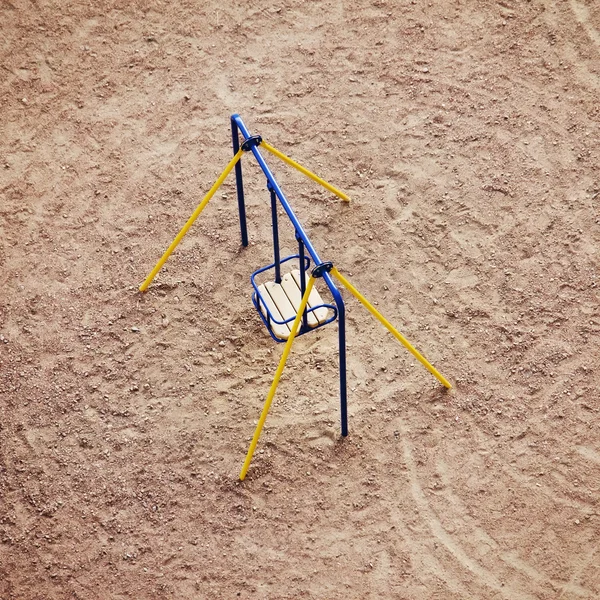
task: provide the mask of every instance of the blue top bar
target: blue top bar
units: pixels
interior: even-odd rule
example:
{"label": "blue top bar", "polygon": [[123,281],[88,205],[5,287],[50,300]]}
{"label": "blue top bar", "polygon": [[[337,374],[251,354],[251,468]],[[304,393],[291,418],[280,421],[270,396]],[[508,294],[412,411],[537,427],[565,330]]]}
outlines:
{"label": "blue top bar", "polygon": [[[321,260],[306,234],[288,202],[285,196],[259,151],[258,147],[254,146],[251,150],[280,201],[285,211],[290,219],[298,234],[304,243],[307,250],[313,260],[315,265],[321,264]],[[235,121],[245,140],[251,136],[241,118],[238,114],[234,114],[231,118]]]}

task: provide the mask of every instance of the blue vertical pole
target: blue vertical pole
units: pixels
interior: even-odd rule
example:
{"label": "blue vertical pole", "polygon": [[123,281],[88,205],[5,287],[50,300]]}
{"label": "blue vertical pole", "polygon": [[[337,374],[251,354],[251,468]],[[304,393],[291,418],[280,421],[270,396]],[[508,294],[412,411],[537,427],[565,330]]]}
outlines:
{"label": "blue vertical pole", "polygon": [[[299,248],[299,258],[301,290],[301,297],[303,297],[306,289],[305,264],[305,251],[304,244],[301,237],[299,235],[296,231],[296,238],[298,242]],[[307,309],[305,308],[303,318],[302,331],[308,329],[308,318]]]}
{"label": "blue vertical pole", "polygon": [[339,355],[340,379],[340,408],[341,430],[341,435],[345,438],[348,434],[347,397],[347,375],[345,329],[345,308],[343,303],[337,304],[338,312]]}
{"label": "blue vertical pole", "polygon": [[272,223],[274,254],[275,274],[275,283],[281,283],[280,256],[277,211],[277,197],[271,184],[268,180],[267,184],[267,188],[270,192],[271,201]]}
{"label": "blue vertical pole", "polygon": [[331,292],[338,310],[339,357],[340,379],[340,407],[341,435],[345,438],[348,434],[347,396],[347,377],[346,344],[345,313],[345,306],[341,294],[334,284],[329,273],[325,272],[323,277]]}
{"label": "blue vertical pole", "polygon": [[[248,245],[248,240],[245,205],[243,187],[242,168],[241,161],[238,161],[235,166],[236,183],[240,223],[242,246],[247,247]],[[233,153],[235,155],[239,150],[239,143],[238,126],[236,121],[232,115],[231,122]]]}

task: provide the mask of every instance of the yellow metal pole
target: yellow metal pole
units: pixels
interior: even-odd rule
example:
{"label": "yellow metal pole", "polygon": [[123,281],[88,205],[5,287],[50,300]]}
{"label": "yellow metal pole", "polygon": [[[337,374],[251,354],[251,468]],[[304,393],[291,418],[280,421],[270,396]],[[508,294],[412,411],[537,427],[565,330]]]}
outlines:
{"label": "yellow metal pole", "polygon": [[271,386],[264,405],[239,477],[242,482],[245,478],[248,470],[269,410],[290,352],[292,344],[296,335],[314,283],[315,278],[311,276],[308,281],[304,295],[302,299],[295,319],[292,326],[290,335],[287,341]]}
{"label": "yellow metal pole", "polygon": [[194,222],[206,206],[243,154],[243,150],[241,148],[235,155],[199,205],[177,235],[151,272],[140,286],[138,291],[145,292],[148,287],[169,257],[185,235]]}
{"label": "yellow metal pole", "polygon": [[343,200],[349,202],[350,198],[344,193],[339,190],[301,165],[292,159],[285,155],[263,140],[261,146],[285,162],[325,188]]}
{"label": "yellow metal pole", "polygon": [[415,358],[448,389],[452,387],[449,381],[422,356],[402,334],[398,331],[394,327],[344,276],[340,274],[336,267],[333,267],[330,272],[367,308],[376,319],[382,323]]}

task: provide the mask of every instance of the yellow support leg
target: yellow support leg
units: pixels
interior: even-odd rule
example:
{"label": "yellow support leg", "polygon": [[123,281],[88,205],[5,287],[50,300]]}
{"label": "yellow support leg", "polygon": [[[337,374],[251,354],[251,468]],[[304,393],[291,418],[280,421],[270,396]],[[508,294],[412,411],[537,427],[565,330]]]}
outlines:
{"label": "yellow support leg", "polygon": [[144,293],[171,254],[183,238],[189,229],[211,199],[243,154],[243,150],[241,148],[235,155],[188,220],[177,235],[151,272],[140,286],[138,290]]}
{"label": "yellow support leg", "polygon": [[296,335],[305,309],[307,305],[309,296],[314,284],[314,277],[311,276],[308,281],[305,292],[303,296],[295,319],[292,326],[290,335],[287,341],[270,389],[268,394],[244,462],[239,478],[243,481],[245,478],[248,470],[269,410],[291,349],[292,344]]}
{"label": "yellow support leg", "polygon": [[330,272],[333,275],[364,305],[375,318],[382,323],[415,358],[449,390],[452,386],[449,381],[423,357],[401,333],[378,311],[345,277],[340,274],[336,267],[333,267]]}
{"label": "yellow support leg", "polygon": [[261,146],[285,162],[325,188],[343,200],[349,202],[350,198],[344,193],[310,171],[295,161],[279,151],[263,140]]}

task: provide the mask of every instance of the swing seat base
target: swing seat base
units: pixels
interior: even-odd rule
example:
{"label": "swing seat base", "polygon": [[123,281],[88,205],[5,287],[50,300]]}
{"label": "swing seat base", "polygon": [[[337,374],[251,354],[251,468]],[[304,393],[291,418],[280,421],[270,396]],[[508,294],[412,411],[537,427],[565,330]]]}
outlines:
{"label": "swing seat base", "polygon": [[[256,275],[275,268],[273,264],[255,272],[251,278],[254,289],[252,298],[255,307],[273,339],[279,342],[285,341],[289,338],[292,326],[302,299],[301,282],[301,274],[299,268],[281,275],[281,282],[269,281],[260,284],[256,283]],[[337,307],[324,302],[316,287],[313,287],[309,296],[308,306],[297,335],[301,335],[311,330],[322,326],[334,320],[337,316]],[[281,264],[297,256],[292,256],[281,261]]]}

